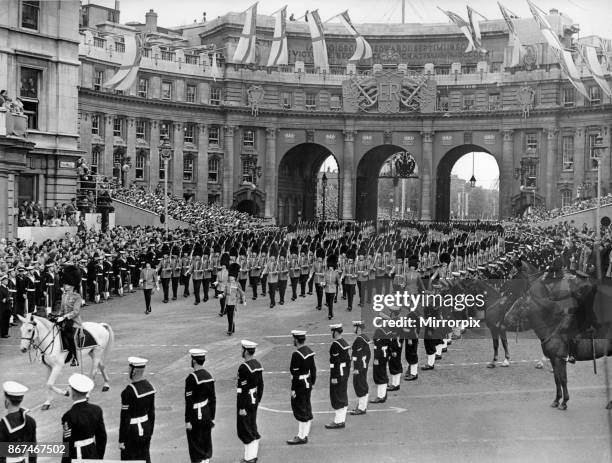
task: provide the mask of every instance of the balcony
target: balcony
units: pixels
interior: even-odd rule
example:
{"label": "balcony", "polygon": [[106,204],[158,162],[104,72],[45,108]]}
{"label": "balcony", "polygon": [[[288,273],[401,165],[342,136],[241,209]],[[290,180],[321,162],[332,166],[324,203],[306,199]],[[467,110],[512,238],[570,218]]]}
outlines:
{"label": "balcony", "polygon": [[26,138],[27,136],[28,119],[26,115],[15,114],[4,108],[0,108],[0,136],[12,136],[22,138]]}

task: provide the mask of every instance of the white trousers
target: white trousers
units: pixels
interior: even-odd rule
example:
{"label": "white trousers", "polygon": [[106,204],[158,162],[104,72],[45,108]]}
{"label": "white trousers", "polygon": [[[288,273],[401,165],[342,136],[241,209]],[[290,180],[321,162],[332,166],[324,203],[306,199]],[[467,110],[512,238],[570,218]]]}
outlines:
{"label": "white trousers", "polygon": [[436,354],[431,354],[427,356],[427,364],[430,366],[434,366],[435,362],[435,358]]}
{"label": "white trousers", "polygon": [[358,404],[357,408],[363,411],[367,410],[367,407],[369,395],[367,393],[365,396],[361,397],[358,398]]}
{"label": "white trousers", "polygon": [[338,424],[340,423],[344,423],[346,420],[346,416],[348,407],[343,407],[343,408],[335,410],[335,414],[334,423]]}
{"label": "white trousers", "polygon": [[446,347],[446,342],[443,343],[445,344],[438,344],[436,347],[436,354],[438,355],[442,355],[442,351],[443,347]]}
{"label": "white trousers", "polygon": [[387,384],[379,384],[381,385],[377,385],[377,397],[381,399],[385,398],[387,393]]}
{"label": "white trousers", "polygon": [[401,374],[395,374],[390,376],[390,384],[393,386],[399,386],[400,384]]}
{"label": "white trousers", "polygon": [[307,422],[299,422],[298,425],[298,437],[302,439],[308,437],[311,426],[312,420],[311,420]]}
{"label": "white trousers", "polygon": [[257,458],[259,445],[259,440],[255,440],[250,443],[245,445],[244,455],[244,459],[248,461]]}
{"label": "white trousers", "polygon": [[[410,370],[409,370],[411,375],[416,376],[418,375],[418,364],[412,364],[409,366]],[[435,360],[435,357],[434,358]]]}

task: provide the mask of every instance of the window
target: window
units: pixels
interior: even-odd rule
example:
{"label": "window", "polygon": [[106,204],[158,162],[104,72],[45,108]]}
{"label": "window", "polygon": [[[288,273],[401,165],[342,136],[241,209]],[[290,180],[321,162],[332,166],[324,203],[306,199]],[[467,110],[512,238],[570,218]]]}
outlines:
{"label": "window", "polygon": [[475,103],[475,99],[474,94],[465,94],[467,95],[463,95],[463,110],[470,110],[474,109]]}
{"label": "window", "polygon": [[253,183],[253,170],[256,164],[256,160],[250,157],[246,157],[242,159],[242,183]]}
{"label": "window", "polygon": [[140,97],[147,98],[148,94],[148,89],[149,83],[148,79],[144,78],[139,78],[137,95]]}
{"label": "window", "polygon": [[160,132],[159,130],[160,141],[166,138],[170,141],[171,141],[170,134],[170,123],[166,122],[162,122],[164,123],[160,123]]}
{"label": "window", "polygon": [[162,50],[161,53],[161,59],[165,61],[175,61],[175,53],[173,52]]}
{"label": "window", "polygon": [[563,170],[569,171],[573,171],[574,159],[574,136],[562,136],[562,154]]}
{"label": "window", "polygon": [[243,147],[248,148],[254,148],[255,144],[255,134],[254,130],[250,129],[244,129],[243,132]]}
{"label": "window", "polygon": [[116,165],[121,165],[122,163],[123,152],[119,149],[115,149],[115,150],[113,153],[113,164]]}
{"label": "window", "polygon": [[186,156],[183,161],[183,180],[189,182],[193,181],[193,174],[194,162],[193,157],[189,156]]}
{"label": "window", "polygon": [[341,97],[340,95],[332,95],[330,99],[330,109],[334,111],[336,111],[340,110],[342,106]]}
{"label": "window", "polygon": [[537,165],[534,163],[530,163],[526,166],[527,170],[525,180],[525,186],[528,188],[536,188],[537,186]]}
{"label": "window", "polygon": [[39,18],[40,5],[40,1],[30,0],[24,0],[22,3],[21,26],[24,28],[35,30],[38,30]]}
{"label": "window", "polygon": [[119,37],[121,38],[116,39],[114,43],[115,47],[115,50],[120,53],[125,53],[125,43],[123,37]]}
{"label": "window", "polygon": [[442,111],[447,112],[449,111],[449,97],[445,95],[441,95],[438,99],[438,111]]}
{"label": "window", "polygon": [[161,93],[161,99],[170,100],[172,97],[172,83],[170,82],[162,82]]}
{"label": "window", "polygon": [[92,147],[92,155],[91,159],[90,170],[93,175],[96,175],[98,172],[99,159],[101,150],[100,146],[96,145]]}
{"label": "window", "polygon": [[316,109],[316,94],[314,93],[306,93],[306,97],[305,106],[307,110],[312,110]]}
{"label": "window", "polygon": [[220,131],[218,126],[210,126],[208,129],[208,141],[209,145],[214,145],[218,146],[220,142],[219,135]]}
{"label": "window", "polygon": [[500,94],[498,93],[493,93],[488,95],[488,104],[489,110],[497,110],[501,109],[501,103]]}
{"label": "window", "polygon": [[123,131],[123,119],[118,117],[117,117],[113,119],[113,135],[116,137],[122,137]]}
{"label": "window", "polygon": [[215,105],[220,105],[221,97],[221,88],[217,87],[211,87],[210,90],[210,99],[209,97],[210,104]]}
{"label": "window", "polygon": [[199,55],[185,54],[185,61],[187,64],[191,64],[198,65],[199,63]]}
{"label": "window", "polygon": [[289,92],[281,92],[280,97],[280,104],[283,109],[290,109],[292,106],[292,94]]}
{"label": "window", "polygon": [[21,74],[20,79],[20,92],[19,94],[24,106],[24,113],[28,118],[28,128],[36,130],[38,129],[38,106],[39,102],[40,70],[22,67],[20,70]]}
{"label": "window", "polygon": [[104,71],[100,70],[96,70],[94,76],[94,83],[93,87],[95,91],[100,91],[104,80]]}
{"label": "window", "polygon": [[184,142],[187,143],[194,143],[195,125],[196,124],[185,124],[184,129]]}
{"label": "window", "polygon": [[220,195],[216,194],[212,194],[208,195],[208,204],[211,205],[216,204],[220,202]]}
{"label": "window", "polygon": [[146,159],[145,153],[142,150],[137,153],[135,163],[135,178],[140,180],[144,179],[144,170]]}
{"label": "window", "polygon": [[563,106],[566,107],[574,107],[575,105],[575,91],[573,87],[567,87],[563,89]]}
{"label": "window", "polygon": [[219,160],[215,158],[213,158],[208,160],[208,182],[211,183],[218,183],[219,173]]}
{"label": "window", "polygon": [[196,91],[197,89],[195,85],[187,85],[186,88],[186,102],[188,102],[192,103],[196,102]]}
{"label": "window", "polygon": [[563,190],[561,193],[561,207],[564,208],[572,205],[572,191],[570,190]]}
{"label": "window", "polygon": [[535,153],[537,153],[538,145],[538,138],[537,133],[527,133],[526,138],[526,148],[527,150],[531,150]]}
{"label": "window", "polygon": [[142,120],[137,120],[136,123],[136,139],[140,139],[145,140],[147,139],[147,125],[146,121]]}
{"label": "window", "polygon": [[593,86],[589,88],[589,91],[590,105],[597,105],[601,103],[601,90],[599,86]]}
{"label": "window", "polygon": [[591,161],[591,169],[596,170],[598,166],[598,158],[600,155],[599,150],[597,147],[597,140],[600,134],[589,134],[588,139],[588,148]]}
{"label": "window", "polygon": [[160,180],[164,180],[166,175],[165,162],[160,152],[159,159],[159,178]]}
{"label": "window", "polygon": [[100,116],[95,114],[91,116],[91,134],[94,135],[99,135],[100,133],[100,129],[99,131],[100,125]]}

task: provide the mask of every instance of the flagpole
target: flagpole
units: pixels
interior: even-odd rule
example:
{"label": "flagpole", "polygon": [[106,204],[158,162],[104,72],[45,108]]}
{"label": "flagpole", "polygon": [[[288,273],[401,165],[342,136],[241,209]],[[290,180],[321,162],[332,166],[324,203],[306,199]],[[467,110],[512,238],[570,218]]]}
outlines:
{"label": "flagpole", "polygon": [[277,13],[287,8],[287,5],[283,6],[282,8],[278,9],[272,13],[268,14],[271,16],[272,16]]}
{"label": "flagpole", "polygon": [[405,0],[402,0],[402,24],[405,24]]}

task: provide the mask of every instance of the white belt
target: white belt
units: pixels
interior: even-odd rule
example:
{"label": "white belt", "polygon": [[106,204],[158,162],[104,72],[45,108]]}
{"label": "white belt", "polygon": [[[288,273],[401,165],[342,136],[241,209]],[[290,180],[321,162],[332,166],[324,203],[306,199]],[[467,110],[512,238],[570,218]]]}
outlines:
{"label": "white belt", "polygon": [[193,404],[193,409],[197,409],[198,411],[198,420],[202,420],[202,408],[206,406],[208,403],[208,399],[205,400],[201,402]]}
{"label": "white belt", "polygon": [[308,373],[306,374],[300,375],[299,378],[301,380],[306,379],[310,377],[310,373]]}
{"label": "white belt", "polygon": [[76,441],[74,442],[75,450],[76,448],[77,459],[80,460],[82,459],[82,453],[81,448],[92,444],[95,443],[95,439],[96,438],[92,437],[87,439]]}
{"label": "white belt", "polygon": [[143,436],[144,432],[141,424],[149,420],[147,415],[135,418],[131,418],[130,423],[131,425],[136,424],[138,427],[138,432],[139,436]]}

